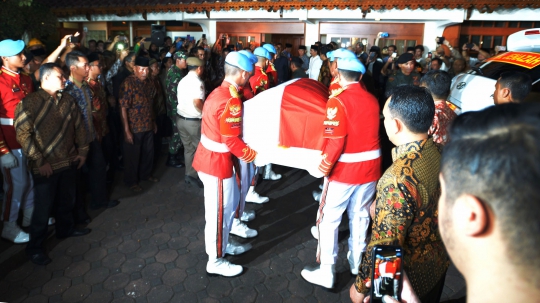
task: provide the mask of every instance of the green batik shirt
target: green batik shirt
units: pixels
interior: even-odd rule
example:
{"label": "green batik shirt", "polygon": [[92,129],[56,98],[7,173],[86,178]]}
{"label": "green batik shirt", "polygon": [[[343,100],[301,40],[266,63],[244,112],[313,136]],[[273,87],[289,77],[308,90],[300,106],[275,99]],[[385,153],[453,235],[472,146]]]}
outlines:
{"label": "green batik shirt", "polygon": [[368,290],[364,284],[371,279],[372,253],[374,245],[398,245],[402,247],[404,252],[403,267],[409,278],[416,294],[421,298],[429,293],[445,274],[449,264],[448,256],[439,233],[437,208],[440,191],[439,175],[441,154],[438,147],[431,138],[405,144],[397,147],[392,150],[393,163],[386,171],[378,182],[377,186],[375,215],[373,219],[371,239],[362,258],[355,284],[357,291],[367,294]]}
{"label": "green batik shirt", "polygon": [[179,82],[181,81],[186,74],[186,72],[182,70],[175,65],[172,65],[169,69],[167,73],[166,80],[166,93],[167,97],[166,101],[167,111],[169,117],[175,117],[177,113],[177,107],[178,103],[177,96],[177,90]]}

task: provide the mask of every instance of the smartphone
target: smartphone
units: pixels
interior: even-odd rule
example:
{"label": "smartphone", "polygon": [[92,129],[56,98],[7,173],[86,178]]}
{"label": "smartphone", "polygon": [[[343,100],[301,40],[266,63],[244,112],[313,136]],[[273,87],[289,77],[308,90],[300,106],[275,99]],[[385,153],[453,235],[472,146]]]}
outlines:
{"label": "smartphone", "polygon": [[402,288],[402,279],[403,275],[402,271],[403,259],[403,255],[402,248],[399,246],[376,245],[373,249],[372,270],[371,268],[372,276],[371,275],[372,286],[370,292],[371,298],[371,302],[376,303],[383,303],[382,299],[384,295],[388,295],[398,301],[400,301],[400,296]]}
{"label": "smartphone", "polygon": [[191,41],[191,37],[188,33],[186,40],[187,42]]}
{"label": "smartphone", "polygon": [[429,52],[427,57],[430,58],[432,58],[432,54],[433,53]]}
{"label": "smartphone", "polygon": [[369,56],[369,59],[370,61],[374,59],[376,55],[376,53],[375,52],[371,52]]}
{"label": "smartphone", "polygon": [[506,51],[506,46],[499,46],[499,51]]}
{"label": "smartphone", "polygon": [[474,44],[472,43],[467,43],[466,46],[469,50],[473,48],[474,46]]}
{"label": "smartphone", "polygon": [[206,34],[202,34],[202,39],[206,39]]}
{"label": "smartphone", "polygon": [[70,38],[70,42],[73,43],[79,43],[79,37],[77,36],[71,36]]}
{"label": "smartphone", "polygon": [[395,51],[391,56],[392,58],[396,58],[397,54]]}
{"label": "smartphone", "polygon": [[443,44],[444,40],[445,42],[445,37],[438,37],[438,44]]}

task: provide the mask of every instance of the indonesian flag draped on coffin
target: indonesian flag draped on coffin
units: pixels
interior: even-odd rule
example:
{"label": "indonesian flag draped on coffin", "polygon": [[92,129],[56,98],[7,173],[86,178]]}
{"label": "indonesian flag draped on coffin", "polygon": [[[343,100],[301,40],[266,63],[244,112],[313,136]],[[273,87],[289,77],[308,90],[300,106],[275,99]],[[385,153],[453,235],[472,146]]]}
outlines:
{"label": "indonesian flag draped on coffin", "polygon": [[294,79],[261,93],[244,103],[243,132],[243,139],[250,147],[254,149],[270,163],[271,163],[307,170],[317,168],[321,160],[321,152],[323,143],[322,130],[328,96],[328,89],[320,83],[311,79]]}

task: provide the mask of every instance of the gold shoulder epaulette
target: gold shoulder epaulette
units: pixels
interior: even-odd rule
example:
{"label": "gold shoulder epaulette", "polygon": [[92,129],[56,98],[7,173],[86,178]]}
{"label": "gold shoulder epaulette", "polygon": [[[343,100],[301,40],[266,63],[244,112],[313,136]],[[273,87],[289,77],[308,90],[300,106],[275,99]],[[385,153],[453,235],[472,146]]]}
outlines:
{"label": "gold shoulder epaulette", "polygon": [[240,95],[237,90],[235,86],[234,85],[230,85],[229,87],[229,91],[232,97],[237,98],[241,99],[240,98]]}
{"label": "gold shoulder epaulette", "polygon": [[330,99],[331,98],[335,97],[337,96],[343,92],[345,90],[341,87],[339,88],[331,91]]}
{"label": "gold shoulder epaulette", "polygon": [[25,72],[26,71],[21,71],[21,74],[28,76],[29,76],[29,73]]}

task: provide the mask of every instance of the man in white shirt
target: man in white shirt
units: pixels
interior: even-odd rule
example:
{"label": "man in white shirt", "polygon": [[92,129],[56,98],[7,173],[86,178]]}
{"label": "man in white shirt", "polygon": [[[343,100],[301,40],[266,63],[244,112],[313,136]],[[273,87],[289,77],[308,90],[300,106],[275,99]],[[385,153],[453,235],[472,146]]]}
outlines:
{"label": "man in white shirt", "polygon": [[317,45],[311,45],[310,50],[311,57],[310,59],[309,68],[307,72],[309,78],[318,81],[320,70],[323,63],[323,62],[319,56],[319,49]]}
{"label": "man in white shirt", "polygon": [[203,104],[205,97],[205,90],[204,83],[200,78],[204,71],[204,61],[196,57],[189,57],[187,60],[188,74],[179,82],[177,92],[178,101],[176,123],[184,147],[185,165],[185,182],[202,188],[203,184],[199,178],[197,173],[192,166],[193,158],[201,137],[201,123]]}

